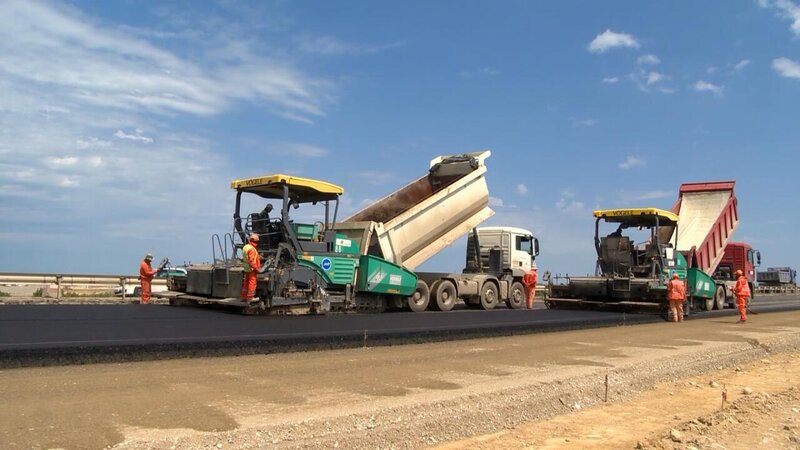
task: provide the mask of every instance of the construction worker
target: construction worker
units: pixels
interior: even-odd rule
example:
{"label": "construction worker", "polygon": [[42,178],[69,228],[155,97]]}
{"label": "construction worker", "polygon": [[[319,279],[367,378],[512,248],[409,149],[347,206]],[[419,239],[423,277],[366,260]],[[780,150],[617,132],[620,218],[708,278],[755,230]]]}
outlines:
{"label": "construction worker", "polygon": [[243,247],[242,262],[244,270],[244,279],[240,298],[246,302],[254,301],[257,282],[257,275],[261,267],[259,254],[257,248],[259,238],[258,234],[254,233],[250,235],[248,244]]}
{"label": "construction worker", "polygon": [[154,257],[152,253],[147,253],[140,265],[140,272],[139,277],[141,288],[141,304],[150,304],[151,296],[151,282],[158,270],[152,268],[151,263]]}
{"label": "construction worker", "polygon": [[751,294],[748,282],[746,278],[741,270],[736,270],[734,274],[737,280],[733,292],[736,297],[737,306],[740,314],[740,318],[739,323],[745,323],[747,319],[747,301]]}
{"label": "construction worker", "polygon": [[522,282],[524,286],[525,290],[526,298],[526,305],[527,309],[533,309],[533,305],[534,301],[536,286],[538,279],[538,275],[537,270],[532,268],[523,275]]}
{"label": "construction worker", "polygon": [[683,304],[686,299],[686,290],[684,281],[680,280],[678,273],[674,272],[672,279],[667,284],[667,298],[672,314],[674,322],[683,322]]}

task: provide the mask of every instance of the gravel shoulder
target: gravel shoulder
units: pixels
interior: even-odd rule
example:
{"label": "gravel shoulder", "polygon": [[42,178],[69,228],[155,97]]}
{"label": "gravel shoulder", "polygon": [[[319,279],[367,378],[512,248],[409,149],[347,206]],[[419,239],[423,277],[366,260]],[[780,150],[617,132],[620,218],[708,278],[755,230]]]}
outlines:
{"label": "gravel shoulder", "polygon": [[[6,448],[321,448],[524,448],[711,448],[714,443],[729,448],[754,448],[737,446],[744,438],[725,441],[738,427],[723,428],[731,420],[760,425],[742,426],[743,435],[790,445],[798,394],[792,389],[799,381],[800,311],[758,315],[747,325],[737,325],[734,318],[696,319],[680,324],[665,323],[426,344],[316,352],[1,370],[0,395],[6,406],[0,410],[0,440]],[[751,414],[749,419],[734,415],[741,410],[766,411],[766,405],[781,414]],[[726,386],[730,403],[725,411],[719,412],[722,385]],[[772,436],[755,436],[755,426],[776,429]],[[708,445],[698,442],[699,436],[708,436]],[[749,396],[741,393],[745,386],[753,391]],[[610,383],[606,402],[606,375]]]}

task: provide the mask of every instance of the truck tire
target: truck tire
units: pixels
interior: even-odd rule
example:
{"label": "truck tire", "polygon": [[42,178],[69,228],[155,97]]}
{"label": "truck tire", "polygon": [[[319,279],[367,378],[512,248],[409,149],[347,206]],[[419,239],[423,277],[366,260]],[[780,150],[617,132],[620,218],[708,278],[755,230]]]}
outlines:
{"label": "truck tire", "polygon": [[717,286],[714,298],[714,309],[721,310],[725,308],[726,299],[725,290],[723,286]]}
{"label": "truck tire", "polygon": [[418,280],[415,291],[411,296],[407,297],[407,307],[413,312],[421,312],[426,310],[429,304],[430,298],[430,292],[427,284],[423,280]]}
{"label": "truck tire", "polygon": [[494,283],[490,282],[485,282],[481,289],[480,299],[480,303],[481,307],[485,310],[489,310],[493,309],[497,306],[498,302],[498,291],[497,287]]}
{"label": "truck tire", "polygon": [[440,311],[449,311],[453,309],[457,300],[457,293],[455,285],[450,280],[439,280],[433,284],[433,294],[434,300],[431,304],[432,309]]}
{"label": "truck tire", "polygon": [[715,298],[711,297],[713,298],[702,298],[699,300],[703,303],[701,303],[701,309],[705,311],[710,311],[714,309],[715,305]]}
{"label": "truck tire", "polygon": [[507,306],[511,309],[522,309],[525,305],[526,296],[524,286],[519,282],[515,282],[511,285],[509,293],[509,297],[506,301]]}

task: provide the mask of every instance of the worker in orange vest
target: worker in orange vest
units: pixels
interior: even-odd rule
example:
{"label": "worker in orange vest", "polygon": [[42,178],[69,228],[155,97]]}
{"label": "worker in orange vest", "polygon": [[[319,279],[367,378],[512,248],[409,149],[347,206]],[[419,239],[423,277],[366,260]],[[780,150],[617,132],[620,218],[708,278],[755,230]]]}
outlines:
{"label": "worker in orange vest", "polygon": [[667,284],[667,299],[669,303],[669,306],[672,312],[674,322],[683,322],[683,304],[686,299],[686,289],[684,281],[680,280],[678,273],[673,273],[673,278]]}
{"label": "worker in orange vest", "polygon": [[538,275],[536,269],[531,269],[524,274],[522,280],[525,289],[526,299],[526,305],[527,309],[533,309],[533,306]]}
{"label": "worker in orange vest", "polygon": [[257,248],[259,238],[258,234],[254,233],[250,235],[248,244],[243,247],[242,261],[244,270],[244,279],[240,298],[246,302],[254,301],[257,282],[257,275],[261,267],[260,258]]}
{"label": "worker in orange vest", "polygon": [[746,278],[741,270],[735,270],[735,276],[737,280],[733,292],[736,297],[737,306],[740,314],[740,318],[739,323],[744,323],[747,319],[747,301],[751,294],[750,288]]}
{"label": "worker in orange vest", "polygon": [[158,270],[152,268],[151,263],[154,257],[152,253],[147,253],[140,265],[140,270],[139,277],[141,288],[141,304],[149,304],[151,299],[151,282]]}

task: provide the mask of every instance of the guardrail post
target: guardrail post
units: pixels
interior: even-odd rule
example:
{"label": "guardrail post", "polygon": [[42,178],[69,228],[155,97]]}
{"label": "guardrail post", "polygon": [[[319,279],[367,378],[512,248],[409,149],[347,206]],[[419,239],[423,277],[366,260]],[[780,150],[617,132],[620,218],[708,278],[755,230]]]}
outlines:
{"label": "guardrail post", "polygon": [[59,275],[56,275],[56,284],[57,286],[56,299],[60,299],[61,297],[61,288],[62,280],[63,276]]}
{"label": "guardrail post", "polygon": [[125,293],[126,287],[126,277],[120,277],[120,284],[122,288],[122,296],[123,302],[126,298],[126,291]]}

